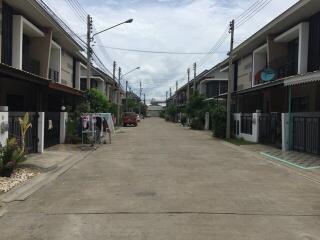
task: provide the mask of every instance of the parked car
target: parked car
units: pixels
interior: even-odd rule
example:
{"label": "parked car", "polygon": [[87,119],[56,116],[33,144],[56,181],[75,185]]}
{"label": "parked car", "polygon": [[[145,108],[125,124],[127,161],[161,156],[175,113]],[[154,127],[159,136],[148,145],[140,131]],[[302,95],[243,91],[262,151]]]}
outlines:
{"label": "parked car", "polygon": [[141,119],[139,114],[136,114],[137,118],[137,122],[140,122]]}
{"label": "parked car", "polygon": [[137,117],[136,113],[132,112],[125,112],[123,116],[123,126],[125,127],[129,125],[132,125],[137,126]]}

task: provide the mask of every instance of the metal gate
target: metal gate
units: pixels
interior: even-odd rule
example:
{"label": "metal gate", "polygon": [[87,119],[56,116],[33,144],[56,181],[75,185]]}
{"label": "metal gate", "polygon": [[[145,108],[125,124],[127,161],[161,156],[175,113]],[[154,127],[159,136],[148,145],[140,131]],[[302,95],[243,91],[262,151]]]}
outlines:
{"label": "metal gate", "polygon": [[60,143],[60,112],[46,112],[45,115],[44,134],[44,147],[47,148],[56,145]]}
{"label": "metal gate", "polygon": [[293,146],[294,150],[299,151],[315,154],[320,154],[320,116],[313,116],[310,114],[295,114],[293,117]]}
{"label": "metal gate", "polygon": [[[28,129],[28,130],[25,137],[25,147],[27,152],[29,153],[33,153],[37,152],[38,136],[38,116],[40,116],[36,113],[29,113],[29,120],[32,125],[32,127]],[[25,112],[9,112],[9,138],[16,138],[16,139],[19,145],[21,142],[21,131],[20,129],[19,118],[23,118],[25,114]]]}
{"label": "metal gate", "polygon": [[279,148],[281,148],[282,144],[282,130],[281,113],[271,113],[269,114],[261,114],[259,117],[259,142],[261,143],[274,145]]}

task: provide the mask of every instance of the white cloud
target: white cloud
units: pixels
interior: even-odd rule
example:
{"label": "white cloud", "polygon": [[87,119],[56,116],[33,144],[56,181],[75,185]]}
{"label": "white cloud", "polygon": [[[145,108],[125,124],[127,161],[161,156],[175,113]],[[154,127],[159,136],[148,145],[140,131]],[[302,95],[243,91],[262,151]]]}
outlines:
{"label": "white cloud", "polygon": [[[81,5],[92,15],[95,26],[98,30],[111,26],[130,18],[134,19],[133,24],[126,24],[100,35],[104,45],[126,48],[188,52],[205,52],[211,48],[228,25],[229,21],[240,14],[252,4],[255,0],[235,0],[231,1],[221,0],[187,0],[183,1],[165,0],[150,1],[134,0],[136,3],[125,1],[106,0],[102,2],[97,0],[88,2],[83,0]],[[187,79],[182,79],[185,75],[187,68],[202,56],[191,55],[185,56],[140,54],[106,49],[112,59],[116,60],[124,73],[140,65],[141,70],[128,75],[128,80],[135,89],[141,80],[147,95],[147,99],[156,98],[161,99],[165,98],[165,92],[171,87],[175,90],[175,81],[180,79],[179,86],[185,83]],[[248,37],[271,20],[296,2],[297,0],[278,1],[274,0],[249,22],[236,31],[235,35],[238,42]],[[85,34],[85,24],[77,21],[70,8],[63,0],[46,0],[52,5],[59,6],[58,12],[63,16],[68,16],[70,25],[78,33]],[[227,55],[220,53],[209,58],[209,61],[202,67],[211,68]],[[110,69],[113,63],[98,52],[98,53]],[[219,51],[226,52],[228,47],[227,41]]]}

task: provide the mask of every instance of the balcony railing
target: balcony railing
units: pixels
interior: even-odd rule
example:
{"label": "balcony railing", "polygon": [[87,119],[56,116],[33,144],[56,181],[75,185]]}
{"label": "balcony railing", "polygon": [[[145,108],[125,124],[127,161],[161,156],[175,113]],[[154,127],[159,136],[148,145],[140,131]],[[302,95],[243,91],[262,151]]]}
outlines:
{"label": "balcony railing", "polygon": [[297,64],[298,66],[297,60],[285,58],[281,58],[273,61],[269,63],[270,68],[266,68],[259,71],[255,76],[255,85],[256,85],[268,82],[273,81],[287,77],[292,76],[297,74]]}
{"label": "balcony railing", "polygon": [[40,61],[28,58],[29,57],[23,57],[22,68],[25,71],[38,75],[40,75]]}
{"label": "balcony railing", "polygon": [[55,82],[57,82],[55,83],[59,82],[59,72],[50,68],[49,71],[49,79],[50,79]]}

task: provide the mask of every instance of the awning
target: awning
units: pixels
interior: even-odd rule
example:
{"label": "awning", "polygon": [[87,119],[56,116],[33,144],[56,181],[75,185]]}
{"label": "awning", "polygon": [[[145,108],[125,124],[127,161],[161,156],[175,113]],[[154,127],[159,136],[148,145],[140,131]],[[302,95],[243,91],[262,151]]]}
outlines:
{"label": "awning", "polygon": [[285,79],[284,81],[284,85],[286,86],[290,86],[302,84],[315,82],[320,81],[320,71],[316,71],[316,72],[307,73],[303,75],[296,75]]}
{"label": "awning", "polygon": [[49,80],[36,75],[23,70],[21,70],[5,64],[4,63],[0,63],[0,77],[8,77],[33,83],[41,85],[47,85],[49,82]]}
{"label": "awning", "polygon": [[237,91],[233,93],[233,95],[237,95],[253,92],[255,91],[264,89],[280,85],[282,85],[284,81],[283,79],[279,79],[281,80],[277,80],[261,84],[257,85],[253,87]]}
{"label": "awning", "polygon": [[65,92],[66,93],[67,93],[79,96],[83,96],[83,91],[78,90],[59,83],[51,82],[48,85],[49,89],[51,89]]}

